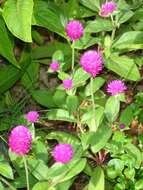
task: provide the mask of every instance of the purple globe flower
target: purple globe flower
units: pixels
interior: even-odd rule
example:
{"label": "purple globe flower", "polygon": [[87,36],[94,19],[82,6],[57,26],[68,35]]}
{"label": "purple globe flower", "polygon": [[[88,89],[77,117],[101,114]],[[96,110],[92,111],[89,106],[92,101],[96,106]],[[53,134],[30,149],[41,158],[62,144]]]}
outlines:
{"label": "purple globe flower", "polygon": [[119,94],[119,93],[123,93],[127,88],[124,83],[125,82],[123,82],[120,80],[114,80],[110,82],[107,87],[107,92],[113,96]]}
{"label": "purple globe flower", "polygon": [[55,161],[58,162],[65,164],[67,163],[72,159],[73,155],[73,149],[71,145],[69,144],[58,144],[58,146],[57,144],[53,150],[52,154],[54,158]]}
{"label": "purple globe flower", "polygon": [[19,155],[26,155],[29,151],[31,147],[32,139],[32,135],[28,128],[26,126],[20,125],[12,129],[11,133],[9,137],[9,147],[11,150],[13,152]]}
{"label": "purple globe flower", "polygon": [[125,123],[124,125],[123,123],[119,125],[120,129],[124,129],[125,127]]}
{"label": "purple globe flower", "polygon": [[102,72],[103,64],[103,60],[101,54],[94,50],[90,50],[88,51],[87,51],[81,56],[80,63],[83,68],[83,70],[84,70],[88,73],[92,75],[93,77],[97,77],[95,76],[100,73],[101,70]]}
{"label": "purple globe flower", "polygon": [[72,89],[73,85],[73,82],[71,78],[70,78],[63,80],[63,87],[68,90]]}
{"label": "purple globe flower", "polygon": [[105,17],[109,17],[117,8],[117,6],[115,2],[111,1],[109,2],[105,2],[107,3],[102,4],[99,14],[100,16]]}
{"label": "purple globe flower", "polygon": [[82,25],[80,21],[76,20],[71,20],[73,21],[69,21],[69,23],[67,25],[65,31],[66,29],[66,33],[68,37],[69,37],[71,41],[75,41],[81,38],[83,35],[84,30]]}
{"label": "purple globe flower", "polygon": [[50,65],[50,69],[53,71],[57,71],[58,70],[60,66],[58,62],[57,61],[53,61]]}
{"label": "purple globe flower", "polygon": [[26,114],[26,118],[29,122],[33,123],[37,121],[39,119],[39,115],[37,111],[31,111]]}

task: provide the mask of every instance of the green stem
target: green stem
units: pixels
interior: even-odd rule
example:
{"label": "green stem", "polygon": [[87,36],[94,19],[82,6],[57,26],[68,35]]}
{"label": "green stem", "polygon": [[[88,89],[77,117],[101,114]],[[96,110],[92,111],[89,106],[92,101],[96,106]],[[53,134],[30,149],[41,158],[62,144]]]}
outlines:
{"label": "green stem", "polygon": [[11,185],[8,181],[1,177],[0,176],[0,181],[1,181],[5,184],[12,190],[16,190],[16,188]]}
{"label": "green stem", "polygon": [[26,178],[27,187],[27,190],[30,190],[29,183],[29,177],[28,170],[27,161],[24,155],[23,158],[25,170]]}
{"label": "green stem", "polygon": [[111,36],[111,40],[113,41],[115,36],[116,30],[116,25],[112,15],[111,13],[111,18],[112,24],[114,28],[113,28]]}
{"label": "green stem", "polygon": [[94,99],[93,86],[93,77],[91,77],[90,81],[90,85],[91,95],[92,102],[93,112],[95,116],[95,103]]}
{"label": "green stem", "polygon": [[74,47],[74,42],[73,42],[71,47],[72,49],[72,73],[74,73],[74,64],[75,60]]}

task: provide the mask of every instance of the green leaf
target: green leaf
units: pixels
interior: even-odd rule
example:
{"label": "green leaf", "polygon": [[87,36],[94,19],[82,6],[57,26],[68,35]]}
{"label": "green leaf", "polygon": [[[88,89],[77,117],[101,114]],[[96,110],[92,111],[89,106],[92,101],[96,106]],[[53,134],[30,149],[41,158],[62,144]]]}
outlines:
{"label": "green leaf", "polygon": [[0,189],[3,190],[4,190],[4,187],[0,181]]}
{"label": "green leaf", "polygon": [[99,151],[104,147],[111,136],[112,135],[112,131],[110,127],[109,127],[105,124],[104,124],[100,126],[96,132],[89,132],[82,134],[81,138],[82,144],[84,148],[89,147],[87,146],[91,145],[91,150],[95,153]]}
{"label": "green leaf", "polygon": [[102,168],[98,166],[99,167],[95,167],[97,168],[93,171],[93,174],[89,182],[88,189],[89,190],[104,190],[105,189],[105,185],[104,182],[105,184],[104,179],[104,172]]}
{"label": "green leaf", "polygon": [[99,43],[100,42],[100,38],[94,37],[93,38],[89,32],[84,32],[84,35],[78,40],[74,42],[74,48],[77,49],[87,49],[89,47]]}
{"label": "green leaf", "polygon": [[100,7],[100,0],[92,1],[94,0],[80,0],[81,5],[82,4],[88,8],[94,11],[99,11]]}
{"label": "green leaf", "polygon": [[32,97],[41,105],[45,107],[52,108],[50,107],[55,107],[55,104],[53,100],[53,95],[50,91],[46,90],[35,90],[33,91],[32,92]]}
{"label": "green leaf", "polygon": [[123,34],[122,35],[120,38],[113,43],[113,48],[120,49],[120,50],[123,49],[135,50],[138,49],[143,49],[143,32],[139,31],[130,31],[128,32],[127,32]]}
{"label": "green leaf", "polygon": [[77,96],[73,95],[69,95],[71,96],[67,96],[66,102],[69,112],[72,113],[76,111],[77,111],[79,105],[79,101]]}
{"label": "green leaf", "polygon": [[129,126],[131,123],[134,117],[133,110],[131,106],[129,106],[125,109],[124,109],[120,117],[120,123],[122,123],[126,125],[127,126]]}
{"label": "green leaf", "polygon": [[41,160],[35,159],[28,159],[28,164],[31,174],[36,178],[41,181],[43,180],[43,181],[48,179],[49,177],[48,178],[49,169],[45,163]]}
{"label": "green leaf", "polygon": [[55,188],[53,189],[49,188],[49,184],[47,180],[46,182],[40,182],[36,183],[32,189],[33,190],[48,190],[46,189],[51,190],[55,190]]}
{"label": "green leaf", "polygon": [[116,174],[120,175],[122,172],[124,168],[124,162],[122,160],[118,159],[115,158],[115,159],[110,160],[108,163],[108,167],[111,168],[111,167],[115,170]]}
{"label": "green leaf", "polygon": [[27,69],[25,73],[22,78],[22,84],[25,86],[27,90],[31,90],[35,88],[36,86],[36,82],[38,81],[39,69],[39,63],[35,62],[32,62]]}
{"label": "green leaf", "polygon": [[59,143],[64,143],[73,144],[71,145],[79,144],[80,143],[79,139],[75,136],[71,134],[65,132],[59,131],[54,131],[56,132],[52,132],[47,135],[46,138],[52,140],[52,139],[56,139]]}
{"label": "green leaf", "polygon": [[20,66],[18,65],[16,60],[14,56],[13,50],[13,46],[11,41],[8,35],[8,32],[5,26],[5,24],[1,16],[0,18],[0,43],[1,41],[0,46],[0,54],[4,57],[11,63],[17,67],[19,68]]}
{"label": "green leaf", "polygon": [[71,122],[75,122],[76,121],[73,115],[69,114],[70,113],[66,110],[62,109],[52,109],[54,110],[50,110],[47,114],[48,119],[51,120],[58,120]]}
{"label": "green leaf", "polygon": [[131,144],[127,144],[126,146],[125,144],[125,148],[127,152],[133,156],[136,160],[135,168],[139,169],[140,166],[142,161],[142,156],[140,151],[135,145]]}
{"label": "green leaf", "polygon": [[0,174],[9,179],[14,179],[13,172],[11,167],[8,162],[2,161],[0,163]]}
{"label": "green leaf", "polygon": [[51,31],[55,32],[63,37],[66,37],[65,34],[64,26],[62,22],[62,17],[65,17],[61,14],[63,13],[59,11],[59,9],[52,7],[52,9],[49,8],[49,4],[48,3],[41,0],[37,0],[39,1],[35,1],[34,8],[34,23],[32,24],[44,27]]}
{"label": "green leaf", "polygon": [[[93,93],[94,93],[102,87],[105,82],[105,81],[106,80],[101,77],[96,77],[93,81]],[[85,94],[86,96],[90,96],[91,94],[91,89],[90,84],[88,84],[85,89]]]}
{"label": "green leaf", "polygon": [[85,32],[94,33],[102,32],[103,31],[111,31],[113,30],[113,26],[111,21],[110,20],[106,20],[101,18],[98,18],[94,21],[90,21],[88,22],[86,27],[85,28]]}
{"label": "green leaf", "polygon": [[106,103],[105,108],[105,114],[109,122],[111,122],[111,123],[115,121],[118,115],[120,108],[120,102],[117,96],[113,96],[109,97],[109,98]]}
{"label": "green leaf", "polygon": [[79,68],[79,70],[78,68],[74,74],[73,79],[74,88],[75,87],[82,86],[86,81],[86,80],[90,78],[90,75],[81,68]]}
{"label": "green leaf", "polygon": [[61,108],[66,106],[65,105],[66,94],[65,90],[56,90],[56,91],[53,96],[53,98],[55,105],[56,105]]}
{"label": "green leaf", "polygon": [[125,9],[121,11],[121,16],[119,17],[119,21],[117,21],[121,24],[129,20],[134,14],[134,12],[130,10]]}
{"label": "green leaf", "polygon": [[27,68],[27,66],[31,64],[31,56],[30,52],[31,53],[28,47],[26,47],[25,50],[24,50],[20,60],[20,64],[18,64],[22,67],[21,68],[20,70],[11,65],[3,68],[3,69],[0,70],[0,93],[2,93],[7,90],[14,85],[17,80],[19,80],[19,79],[24,73]]}
{"label": "green leaf", "polygon": [[123,77],[132,81],[137,81],[141,79],[140,74],[138,68],[135,63],[134,60],[126,56],[119,56],[115,54],[111,56],[109,60],[108,59],[105,65],[108,69],[113,71],[122,77]]}
{"label": "green leaf", "polygon": [[33,9],[33,0],[6,0],[8,1],[4,4],[3,13],[3,17],[9,30],[17,37],[26,42],[32,42],[31,31],[31,24]]}

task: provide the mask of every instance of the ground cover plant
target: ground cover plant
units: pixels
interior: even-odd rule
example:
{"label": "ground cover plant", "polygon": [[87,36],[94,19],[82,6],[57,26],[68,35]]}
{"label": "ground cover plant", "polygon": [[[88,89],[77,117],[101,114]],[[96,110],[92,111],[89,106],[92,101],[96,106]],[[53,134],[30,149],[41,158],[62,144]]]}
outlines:
{"label": "ground cover plant", "polygon": [[143,190],[143,90],[142,81],[143,71],[142,67],[143,63],[143,0],[137,0],[53,0],[6,0],[0,2],[0,101],[0,190],[14,190],[18,189],[37,190]]}

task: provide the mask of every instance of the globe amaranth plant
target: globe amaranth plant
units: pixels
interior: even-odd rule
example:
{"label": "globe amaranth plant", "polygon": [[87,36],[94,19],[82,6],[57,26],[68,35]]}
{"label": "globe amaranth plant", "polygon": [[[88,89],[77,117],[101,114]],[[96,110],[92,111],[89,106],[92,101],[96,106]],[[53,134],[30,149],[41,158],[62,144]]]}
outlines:
{"label": "globe amaranth plant", "polygon": [[[128,1],[123,0],[111,1],[90,1],[86,0],[76,1],[72,0],[68,1],[35,1],[29,0],[28,3],[21,2],[23,6],[19,6],[18,2],[7,1],[2,7],[0,23],[4,31],[9,30],[14,36],[9,39],[10,33],[5,33],[4,39],[8,41],[2,46],[10,49],[0,48],[0,54],[9,61],[0,72],[0,78],[3,83],[0,83],[0,93],[6,93],[2,95],[3,101],[6,105],[10,102],[8,98],[11,94],[13,87],[17,80],[27,93],[38,105],[38,111],[31,111],[23,115],[15,115],[17,122],[6,128],[2,129],[1,139],[4,141],[7,152],[6,157],[1,155],[0,166],[1,180],[0,185],[1,189],[12,189],[14,190],[27,187],[28,190],[66,190],[75,189],[75,180],[79,181],[85,179],[81,186],[83,190],[143,190],[142,175],[142,94],[138,92],[138,83],[142,78],[142,50],[143,44],[142,19],[142,3],[133,1],[132,4]],[[15,58],[13,51],[15,40],[15,36],[24,41],[33,43],[31,48],[27,42],[22,53]],[[26,105],[26,109],[22,110],[25,113],[29,104],[29,99]],[[12,7],[18,8],[18,11],[12,11]],[[47,71],[45,76],[41,68]],[[46,37],[44,32],[42,28],[46,28]],[[5,76],[10,73],[10,78]],[[44,77],[44,83],[40,84]],[[23,22],[23,15],[26,15]],[[39,73],[41,73],[39,80]]]}

